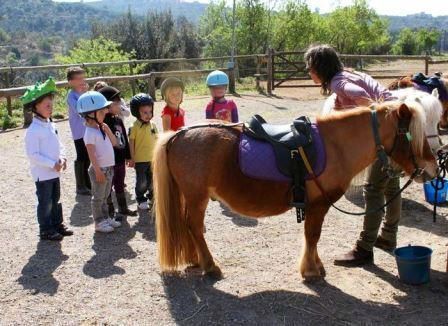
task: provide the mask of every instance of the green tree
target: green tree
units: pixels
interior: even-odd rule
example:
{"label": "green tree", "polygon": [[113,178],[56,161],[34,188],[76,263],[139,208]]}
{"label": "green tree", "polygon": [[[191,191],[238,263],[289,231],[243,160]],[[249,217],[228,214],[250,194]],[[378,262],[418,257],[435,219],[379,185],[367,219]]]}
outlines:
{"label": "green tree", "polygon": [[[87,39],[82,39],[77,42],[74,48],[70,50],[68,55],[56,55],[56,61],[63,64],[79,63],[100,62],[125,61],[133,59],[135,58],[134,52],[126,52],[120,49],[120,45],[113,41],[107,39],[103,37],[89,40]],[[89,68],[89,74],[94,75],[108,74],[113,75],[124,75],[129,73],[128,67],[124,66],[111,66],[113,67],[99,68]]]}
{"label": "green tree", "polygon": [[419,52],[431,55],[441,35],[441,32],[439,31],[428,29],[419,29],[416,34],[416,40],[417,38]]}
{"label": "green tree", "polygon": [[368,6],[366,0],[355,0],[351,6],[343,7],[339,7],[329,14],[328,18],[328,23],[329,43],[333,45],[342,53],[370,53],[379,52],[377,49],[387,47],[390,42],[390,38],[387,29],[387,21],[380,18],[374,10]]}
{"label": "green tree", "polygon": [[314,42],[327,42],[329,37],[326,18],[316,13],[311,11],[306,2],[299,0],[289,0],[274,18],[274,32],[273,47],[278,50],[301,50],[305,48],[310,44]]}

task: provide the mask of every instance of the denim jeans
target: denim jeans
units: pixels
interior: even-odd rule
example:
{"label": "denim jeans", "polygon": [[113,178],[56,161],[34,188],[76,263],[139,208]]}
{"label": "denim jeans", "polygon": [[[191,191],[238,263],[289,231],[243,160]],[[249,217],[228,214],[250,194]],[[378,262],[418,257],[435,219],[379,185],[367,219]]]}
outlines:
{"label": "denim jeans", "polygon": [[57,227],[63,222],[62,211],[62,207],[59,202],[60,196],[60,179],[58,178],[48,180],[35,182],[36,186],[36,193],[38,201],[37,210],[37,216],[39,227],[41,233],[46,232],[51,232],[56,231]]}
{"label": "denim jeans", "polygon": [[135,190],[137,203],[141,203],[153,199],[152,178],[151,162],[139,162],[135,163],[136,179],[136,183]]}
{"label": "denim jeans", "polygon": [[112,184],[113,174],[114,171],[112,167],[101,168],[101,169],[105,176],[105,182],[101,183],[96,181],[96,175],[93,166],[89,166],[89,174],[92,186],[92,197],[91,201],[93,220],[94,218],[95,223],[98,223],[107,218],[108,218],[108,210],[107,199],[110,194]]}

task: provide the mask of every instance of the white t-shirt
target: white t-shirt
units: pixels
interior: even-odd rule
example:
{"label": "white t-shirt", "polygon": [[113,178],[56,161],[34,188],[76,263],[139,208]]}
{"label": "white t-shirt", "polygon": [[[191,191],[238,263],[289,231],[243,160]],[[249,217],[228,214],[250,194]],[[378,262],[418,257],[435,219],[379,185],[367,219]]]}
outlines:
{"label": "white t-shirt", "polygon": [[108,136],[106,134],[105,138],[102,133],[98,128],[87,127],[83,138],[86,145],[91,144],[95,146],[95,154],[98,165],[102,168],[114,166],[115,162],[114,152],[112,144]]}

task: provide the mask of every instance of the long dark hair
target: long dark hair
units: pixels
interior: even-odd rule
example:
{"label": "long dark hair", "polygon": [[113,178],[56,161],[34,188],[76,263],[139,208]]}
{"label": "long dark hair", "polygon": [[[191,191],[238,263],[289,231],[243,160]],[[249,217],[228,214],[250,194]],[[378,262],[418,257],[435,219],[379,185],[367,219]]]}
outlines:
{"label": "long dark hair", "polygon": [[331,93],[329,86],[333,77],[339,72],[344,71],[344,66],[340,59],[338,54],[332,46],[325,44],[320,44],[318,45],[311,45],[307,50],[304,56],[307,71],[308,70],[312,69],[321,81],[322,88],[321,90],[322,94],[327,95]]}

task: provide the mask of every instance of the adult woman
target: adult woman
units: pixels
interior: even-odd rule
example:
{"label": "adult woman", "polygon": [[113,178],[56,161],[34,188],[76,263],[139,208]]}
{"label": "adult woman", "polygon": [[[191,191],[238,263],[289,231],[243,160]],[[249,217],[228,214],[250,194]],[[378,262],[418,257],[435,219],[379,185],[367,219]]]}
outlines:
{"label": "adult woman", "polygon": [[[322,95],[336,94],[335,105],[335,110],[348,109],[361,106],[368,106],[375,102],[395,99],[389,91],[367,74],[345,69],[336,51],[330,45],[316,45],[310,47],[304,55],[306,66],[313,81],[317,84],[322,84]],[[365,214],[363,230],[353,249],[334,261],[336,265],[357,266],[373,262],[373,246],[388,250],[395,248],[399,220],[401,215],[401,197],[397,196],[386,209],[385,219],[379,237],[378,235],[384,213],[378,212]],[[382,205],[396,193],[400,187],[399,177],[389,178],[382,169],[381,163],[377,160],[372,167],[364,189],[364,193],[366,204],[366,210],[370,211]]]}

